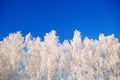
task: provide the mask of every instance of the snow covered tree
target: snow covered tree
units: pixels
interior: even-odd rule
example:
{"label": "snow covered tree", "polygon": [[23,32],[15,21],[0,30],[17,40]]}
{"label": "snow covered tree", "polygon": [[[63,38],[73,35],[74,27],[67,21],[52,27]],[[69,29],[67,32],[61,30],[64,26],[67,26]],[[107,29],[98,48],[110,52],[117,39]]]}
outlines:
{"label": "snow covered tree", "polygon": [[9,35],[9,36],[5,38],[4,39],[4,40],[0,42],[1,43],[0,46],[0,76],[3,80],[8,78],[12,78],[9,76],[15,73],[21,75],[22,71],[20,68],[20,65],[23,59],[23,52],[24,42],[23,44],[24,40],[24,39],[20,33],[21,32],[16,32],[18,33],[10,34]]}
{"label": "snow covered tree", "polygon": [[81,37],[81,33],[77,30],[75,30],[74,35],[72,40],[64,40],[63,42],[59,42],[58,36],[56,36],[56,31],[52,30],[51,32],[45,34],[43,42],[40,38],[41,37],[34,38],[29,32],[24,38],[20,32],[13,33],[9,34],[9,36],[0,41],[0,80],[119,80],[120,78],[120,45],[119,41],[113,34],[108,36],[103,35],[105,34],[100,34],[98,40],[94,40],[87,37],[83,40]]}

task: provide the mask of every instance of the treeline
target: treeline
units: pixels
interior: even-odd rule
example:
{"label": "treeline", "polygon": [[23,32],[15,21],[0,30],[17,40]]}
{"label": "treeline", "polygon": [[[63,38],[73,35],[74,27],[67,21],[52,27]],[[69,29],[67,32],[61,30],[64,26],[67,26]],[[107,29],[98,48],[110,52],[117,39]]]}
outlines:
{"label": "treeline", "polygon": [[63,43],[59,42],[59,39],[54,30],[53,29],[50,33],[46,33],[46,34],[43,41],[41,41],[40,37],[35,38],[30,35],[32,34],[28,33],[24,38],[20,32],[8,34],[10,35],[2,40],[4,41],[0,41],[0,80],[120,80],[120,44],[117,38],[115,38],[113,34],[108,36],[104,36],[104,34],[100,34],[98,40],[94,40],[87,37],[83,40],[81,39],[81,35],[79,31],[75,30],[74,35],[72,40],[64,40],[64,42]]}

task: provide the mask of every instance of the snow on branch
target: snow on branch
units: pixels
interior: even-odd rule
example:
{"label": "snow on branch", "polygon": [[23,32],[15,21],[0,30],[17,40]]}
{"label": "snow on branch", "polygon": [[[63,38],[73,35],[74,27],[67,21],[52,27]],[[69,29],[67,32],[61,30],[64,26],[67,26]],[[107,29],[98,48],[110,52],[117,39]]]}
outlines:
{"label": "snow on branch", "polygon": [[77,30],[75,30],[73,39],[71,40],[66,40],[62,43],[59,42],[59,37],[56,35],[56,31],[52,30],[51,32],[47,33],[46,34],[43,41],[41,41],[40,37],[35,38],[29,33],[25,36],[26,37],[22,36],[21,32],[11,33],[2,41],[0,41],[0,80],[119,80],[120,78],[120,44],[117,38],[114,37],[114,34],[106,36],[103,35],[105,34],[100,34],[98,40],[94,40],[87,37],[83,40],[81,38],[81,33]]}

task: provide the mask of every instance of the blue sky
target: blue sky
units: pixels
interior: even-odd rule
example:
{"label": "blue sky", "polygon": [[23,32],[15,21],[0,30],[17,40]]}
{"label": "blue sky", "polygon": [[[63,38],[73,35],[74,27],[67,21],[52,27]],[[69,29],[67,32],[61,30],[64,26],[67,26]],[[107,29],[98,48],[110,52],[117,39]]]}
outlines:
{"label": "blue sky", "polygon": [[57,35],[59,36],[60,40],[61,41],[63,41],[65,39],[72,39],[74,30],[77,29],[82,32],[81,33],[83,38],[86,36],[88,36],[90,38],[97,39],[99,34],[103,32],[106,36],[107,35],[114,33],[116,37],[120,39],[120,28],[119,30],[120,24],[120,1],[118,0],[0,0],[0,40],[2,40],[2,38],[7,36],[8,34],[12,32],[21,31],[23,35],[25,35],[29,32],[31,32],[31,33],[34,37],[39,36],[43,39],[43,35],[44,36],[46,32],[50,32],[53,29],[57,31]]}

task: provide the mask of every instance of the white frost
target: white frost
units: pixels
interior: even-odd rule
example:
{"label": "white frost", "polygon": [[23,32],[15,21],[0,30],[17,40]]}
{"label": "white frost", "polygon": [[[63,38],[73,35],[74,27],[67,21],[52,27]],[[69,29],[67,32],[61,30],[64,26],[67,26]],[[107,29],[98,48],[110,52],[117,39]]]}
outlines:
{"label": "white frost", "polygon": [[1,41],[0,42],[0,80],[28,80],[120,80],[120,44],[117,38],[114,37],[114,34],[108,36],[104,36],[104,34],[100,34],[99,39],[100,40],[94,40],[87,37],[83,40],[81,38],[81,33],[77,30],[75,30],[73,39],[71,40],[66,40],[62,43],[59,42],[59,39],[57,35],[56,37],[56,31],[52,30],[50,33],[46,33],[45,38],[44,36],[44,41],[41,41],[40,37],[35,38],[30,35],[32,34],[28,33],[24,38],[20,32],[9,34],[9,36],[3,39],[5,40]]}

